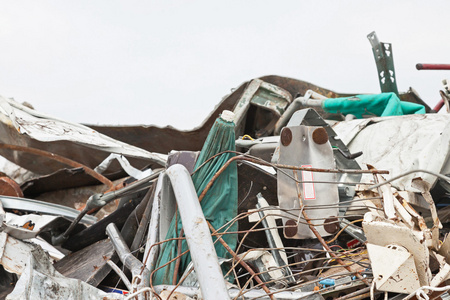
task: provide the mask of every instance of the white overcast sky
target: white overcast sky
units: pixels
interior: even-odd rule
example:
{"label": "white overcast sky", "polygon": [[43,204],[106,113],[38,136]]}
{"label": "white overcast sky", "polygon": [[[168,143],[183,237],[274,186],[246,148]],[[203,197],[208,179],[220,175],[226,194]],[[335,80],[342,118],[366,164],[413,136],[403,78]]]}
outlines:
{"label": "white overcast sky", "polygon": [[376,93],[380,91],[374,59],[367,34],[375,30],[381,42],[392,42],[398,88],[405,92],[411,85],[431,107],[437,103],[442,79],[450,77],[450,71],[416,71],[415,63],[450,63],[449,21],[450,1],[214,1],[21,1],[0,1],[0,95],[31,103],[39,111],[67,120],[81,123],[122,125],[141,124],[171,125],[181,129],[189,129],[200,124],[224,95],[244,81],[265,75],[281,75],[303,80],[340,92]]}

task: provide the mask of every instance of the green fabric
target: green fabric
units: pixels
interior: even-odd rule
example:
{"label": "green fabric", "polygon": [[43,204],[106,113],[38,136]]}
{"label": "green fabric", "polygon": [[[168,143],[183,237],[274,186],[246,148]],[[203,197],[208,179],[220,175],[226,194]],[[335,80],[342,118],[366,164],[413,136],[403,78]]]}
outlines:
{"label": "green fabric", "polygon": [[[200,203],[205,217],[212,225],[216,230],[237,216],[238,189],[237,170],[236,162],[232,162],[216,180]],[[196,163],[195,170],[207,160],[215,154],[228,150],[235,151],[235,126],[233,122],[227,122],[218,117],[211,129]],[[192,177],[193,182],[198,196],[200,195],[210,180],[223,165],[236,154],[232,153],[225,153],[211,160],[201,167]],[[174,240],[163,244],[157,261],[156,268],[160,267],[176,257],[178,252],[178,241]],[[175,267],[175,261],[155,273],[153,284],[172,284],[173,275]],[[166,239],[175,238],[179,236],[182,225],[178,212],[178,219],[175,215],[171,223],[167,234]],[[181,257],[181,261],[177,277],[177,282],[191,260],[189,253]],[[227,244],[235,251],[237,241],[237,234],[227,234],[222,237]],[[218,257],[231,258],[227,250],[217,241],[215,247]],[[188,249],[186,241],[183,239],[181,254]],[[227,230],[234,232],[238,229],[237,222]]]}
{"label": "green fabric", "polygon": [[395,93],[380,93],[382,94],[368,95],[358,95],[353,97],[339,98],[330,98],[323,101],[322,106],[324,110],[330,113],[341,113],[345,115],[352,114],[359,118],[363,118],[363,116],[396,116],[410,114],[425,114],[425,107],[422,105],[409,102],[401,101]]}

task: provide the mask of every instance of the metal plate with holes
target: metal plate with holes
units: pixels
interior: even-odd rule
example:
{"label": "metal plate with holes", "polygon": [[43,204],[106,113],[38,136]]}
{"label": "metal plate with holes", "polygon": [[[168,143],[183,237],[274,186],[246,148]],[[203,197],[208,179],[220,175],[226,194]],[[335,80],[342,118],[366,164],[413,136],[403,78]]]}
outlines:
{"label": "metal plate with holes", "polygon": [[[305,205],[305,212],[312,222],[319,225],[315,227],[322,236],[327,236],[336,231],[331,225],[326,228],[322,225],[324,221],[338,215],[338,205],[339,197],[337,183],[337,175],[332,173],[323,173],[307,171],[300,171],[284,169],[277,172],[278,180],[278,196],[280,208],[285,210],[283,223],[286,227],[284,233],[286,238],[302,239],[307,238],[316,238],[305,221],[301,212],[301,204]],[[287,165],[311,167],[316,168],[332,169],[336,167],[332,149],[326,131],[323,127],[307,126],[299,126],[285,127],[281,133],[281,138],[278,163]],[[320,181],[332,182],[334,183],[320,183]],[[301,182],[295,182],[294,178]]]}

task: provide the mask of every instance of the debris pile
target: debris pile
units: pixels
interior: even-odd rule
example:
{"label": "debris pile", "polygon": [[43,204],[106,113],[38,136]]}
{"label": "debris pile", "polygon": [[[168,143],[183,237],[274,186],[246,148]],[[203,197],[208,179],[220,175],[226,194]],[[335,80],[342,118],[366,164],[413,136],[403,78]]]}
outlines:
{"label": "debris pile", "polygon": [[[450,281],[450,213],[450,114],[434,114],[413,90],[400,94],[393,88],[378,95],[340,94],[303,81],[277,76],[267,76],[246,82],[224,98],[200,127],[190,131],[144,126],[112,127],[74,124],[42,114],[13,100],[0,97],[0,154],[2,158],[0,184],[0,270],[1,298],[14,299],[386,299],[449,299]],[[376,47],[385,47],[371,34],[369,38]]]}

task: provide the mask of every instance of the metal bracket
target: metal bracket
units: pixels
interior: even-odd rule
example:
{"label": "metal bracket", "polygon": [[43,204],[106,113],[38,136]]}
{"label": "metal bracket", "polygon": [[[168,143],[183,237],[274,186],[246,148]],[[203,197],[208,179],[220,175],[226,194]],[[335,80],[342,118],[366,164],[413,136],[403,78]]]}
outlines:
{"label": "metal bracket", "polygon": [[[334,156],[336,163],[337,169],[353,169],[360,170],[361,168],[354,158],[360,155],[359,153],[352,154],[342,140],[337,135],[331,126],[323,120],[319,114],[314,109],[308,108],[295,112],[289,121],[288,126],[304,125],[309,126],[322,126],[326,131],[331,145],[334,149],[338,149],[338,151],[334,151]],[[355,194],[355,187],[350,185],[338,184],[339,197],[341,202],[352,200]],[[339,176],[338,180],[341,182],[352,182],[359,183],[363,174],[350,174],[344,173]],[[339,215],[345,215],[348,206],[340,206],[339,211]]]}
{"label": "metal bracket", "polygon": [[384,43],[379,41],[375,32],[375,31],[370,33],[367,37],[371,43],[374,56],[377,67],[378,74],[379,78],[380,87],[382,92],[392,92],[399,96],[395,75],[395,71],[393,58],[392,43]]}

